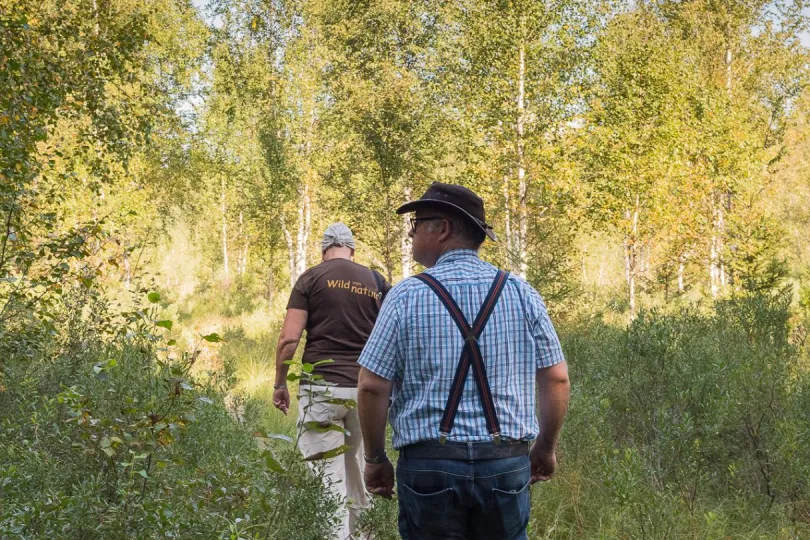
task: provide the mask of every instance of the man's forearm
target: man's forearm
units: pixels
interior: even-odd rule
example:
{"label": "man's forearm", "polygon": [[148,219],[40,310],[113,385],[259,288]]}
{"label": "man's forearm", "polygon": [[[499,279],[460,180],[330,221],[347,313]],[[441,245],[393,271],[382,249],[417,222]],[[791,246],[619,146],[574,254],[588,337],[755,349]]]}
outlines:
{"label": "man's forearm", "polygon": [[289,365],[283,363],[290,360],[294,357],[298,344],[298,340],[293,341],[280,339],[276,351],[276,377],[275,384],[278,385],[285,384],[289,368]]}
{"label": "man's forearm", "polygon": [[385,451],[385,431],[388,409],[388,401],[392,384],[363,369],[361,372],[360,381],[358,385],[358,409],[365,454],[371,457],[377,457],[383,455]]}
{"label": "man's forearm", "polygon": [[548,448],[556,448],[558,439],[569,404],[570,384],[566,369],[564,375],[544,376],[539,373],[537,377],[538,393],[538,418],[540,425],[540,433],[537,439]]}

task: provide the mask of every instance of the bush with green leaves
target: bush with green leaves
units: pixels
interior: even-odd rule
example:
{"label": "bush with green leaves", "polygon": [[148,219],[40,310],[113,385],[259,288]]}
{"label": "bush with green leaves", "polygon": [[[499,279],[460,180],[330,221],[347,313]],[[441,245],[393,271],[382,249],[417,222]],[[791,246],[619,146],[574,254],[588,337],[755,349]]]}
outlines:
{"label": "bush with green leaves", "polygon": [[784,291],[773,294],[754,294],[718,302],[711,311],[690,307],[674,313],[643,312],[627,330],[594,321],[561,329],[573,385],[571,405],[560,449],[561,472],[552,484],[535,489],[544,495],[536,499],[535,525],[538,531],[556,531],[550,537],[608,534],[625,537],[727,536],[758,538],[760,534],[790,538],[810,533],[810,374],[796,345],[790,341],[790,292]]}
{"label": "bush with green leaves", "polygon": [[[171,323],[157,320],[157,307],[125,314],[126,326],[106,339],[83,340],[90,334],[79,335],[80,343],[53,341],[47,355],[5,363],[6,378],[0,396],[0,537],[39,538],[322,538],[329,535],[340,503],[323,489],[322,480],[303,463],[289,438],[281,436],[260,447],[252,433],[250,417],[238,424],[223,404],[226,377],[197,378],[193,373],[195,352],[179,353],[159,336]],[[62,325],[78,328],[87,322],[88,312],[75,306],[63,313]],[[199,339],[216,342],[220,336],[212,334]],[[103,311],[88,314],[95,319],[104,319]]]}

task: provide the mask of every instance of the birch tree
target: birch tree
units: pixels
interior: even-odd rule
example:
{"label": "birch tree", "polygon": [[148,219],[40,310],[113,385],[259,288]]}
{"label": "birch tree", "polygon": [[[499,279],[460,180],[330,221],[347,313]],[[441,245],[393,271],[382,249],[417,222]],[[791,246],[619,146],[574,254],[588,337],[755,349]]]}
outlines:
{"label": "birch tree", "polygon": [[583,54],[588,45],[582,40],[592,26],[599,4],[563,0],[553,1],[482,2],[470,0],[451,4],[446,11],[441,54],[448,68],[445,100],[451,104],[449,115],[466,141],[460,144],[460,157],[469,164],[468,176],[476,177],[476,184],[489,200],[496,229],[502,231],[503,245],[502,259],[510,270],[539,284],[573,255],[566,232],[574,228],[556,226],[576,213],[567,214],[557,203],[574,192],[574,177],[566,171],[572,161],[568,155],[570,127],[575,125],[576,109],[582,98],[580,85],[584,67]]}

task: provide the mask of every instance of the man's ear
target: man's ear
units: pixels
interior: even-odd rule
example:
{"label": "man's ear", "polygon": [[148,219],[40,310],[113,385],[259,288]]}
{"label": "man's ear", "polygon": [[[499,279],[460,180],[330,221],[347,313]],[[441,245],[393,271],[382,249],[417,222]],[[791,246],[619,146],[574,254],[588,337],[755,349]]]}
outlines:
{"label": "man's ear", "polygon": [[442,225],[438,239],[439,241],[444,242],[448,240],[452,237],[453,233],[453,225],[451,220],[447,218],[442,218]]}

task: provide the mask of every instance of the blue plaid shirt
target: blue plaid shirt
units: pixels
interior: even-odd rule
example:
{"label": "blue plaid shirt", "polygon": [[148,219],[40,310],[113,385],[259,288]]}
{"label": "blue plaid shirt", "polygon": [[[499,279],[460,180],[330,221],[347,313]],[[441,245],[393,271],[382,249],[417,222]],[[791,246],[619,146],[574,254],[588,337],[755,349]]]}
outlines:
{"label": "blue plaid shirt", "polygon": [[[400,448],[420,441],[438,439],[440,423],[464,343],[463,337],[444,306],[432,290],[416,278],[402,280],[388,293],[369,339],[358,361],[361,366],[394,383],[394,398],[390,411],[394,448]],[[503,437],[516,440],[530,440],[537,436],[539,428],[535,412],[535,375],[538,368],[550,367],[565,360],[560,344],[541,297],[528,283],[511,274],[479,341]],[[454,298],[471,325],[475,318],[495,277],[497,268],[479,259],[474,250],[453,250],[442,255],[428,273],[442,283]],[[484,410],[470,369],[449,440],[462,442],[491,441],[484,418]]]}

